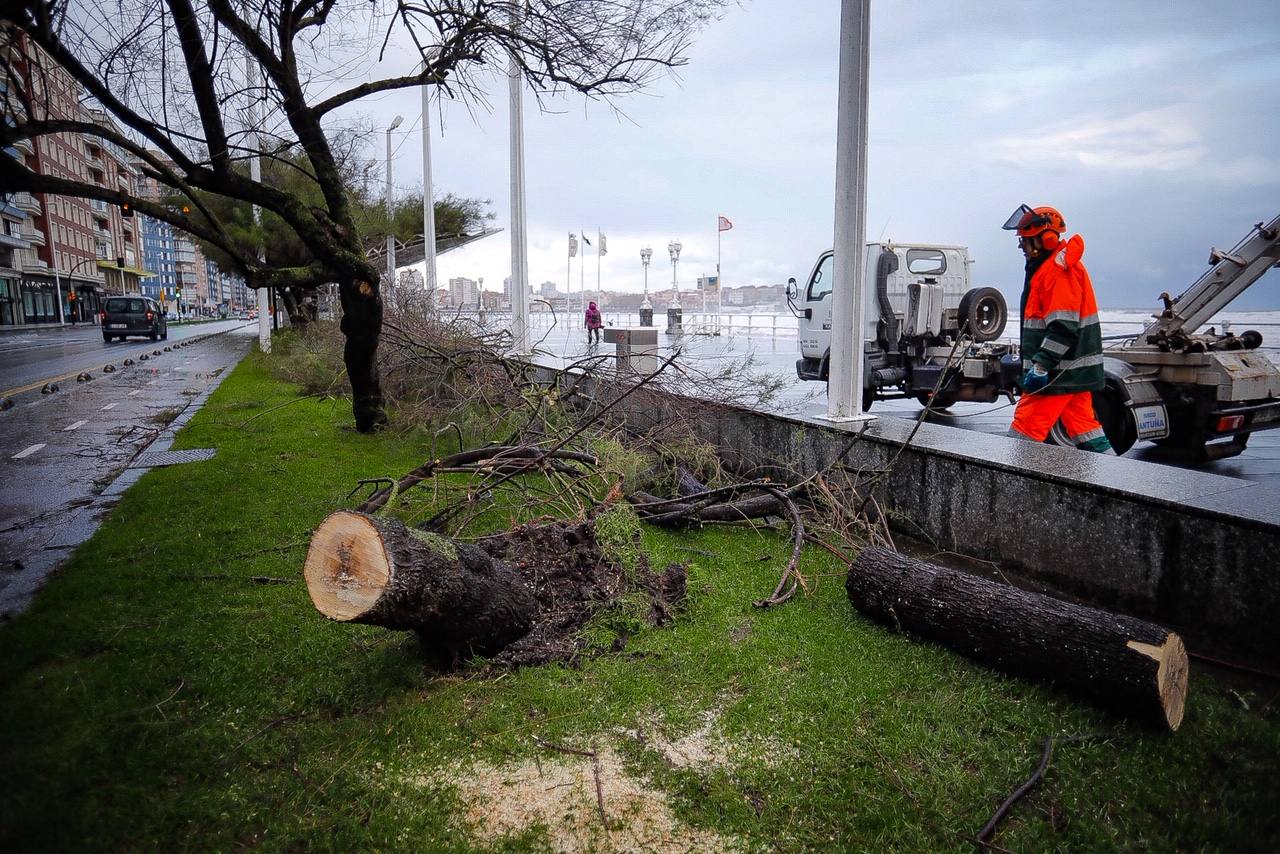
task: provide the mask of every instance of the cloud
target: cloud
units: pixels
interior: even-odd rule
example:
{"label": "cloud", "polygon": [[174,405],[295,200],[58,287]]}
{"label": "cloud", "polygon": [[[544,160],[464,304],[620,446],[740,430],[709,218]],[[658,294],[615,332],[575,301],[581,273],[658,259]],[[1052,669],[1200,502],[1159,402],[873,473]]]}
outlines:
{"label": "cloud", "polygon": [[1170,107],[1114,117],[1075,118],[1043,131],[1032,131],[998,140],[995,147],[1000,157],[1016,165],[1060,168],[1071,163],[1093,170],[1120,172],[1169,172],[1188,169],[1199,163],[1210,151],[1203,142],[1197,125],[1182,107]]}

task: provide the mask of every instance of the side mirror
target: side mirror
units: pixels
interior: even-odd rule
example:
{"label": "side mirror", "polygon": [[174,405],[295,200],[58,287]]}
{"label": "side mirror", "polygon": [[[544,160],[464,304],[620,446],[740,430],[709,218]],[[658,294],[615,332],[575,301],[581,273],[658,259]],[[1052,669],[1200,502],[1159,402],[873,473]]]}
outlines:
{"label": "side mirror", "polygon": [[797,283],[795,277],[790,277],[787,282],[786,291],[787,298],[794,299],[797,295]]}

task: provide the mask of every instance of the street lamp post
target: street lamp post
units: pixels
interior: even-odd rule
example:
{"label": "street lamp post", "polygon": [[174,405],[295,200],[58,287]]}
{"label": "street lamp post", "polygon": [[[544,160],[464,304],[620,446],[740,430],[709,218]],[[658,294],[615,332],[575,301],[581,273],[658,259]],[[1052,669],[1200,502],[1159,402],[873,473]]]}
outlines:
{"label": "street lamp post", "polygon": [[395,283],[395,251],[393,195],[392,186],[392,154],[391,135],[394,130],[399,127],[403,120],[402,116],[397,115],[386,130],[386,202],[388,217],[388,230],[386,254],[387,258],[387,288],[393,287]]}
{"label": "street lamp post", "polygon": [[652,255],[652,248],[646,247],[640,250],[640,255],[644,270],[644,298],[640,307],[640,320],[641,326],[653,327],[653,308],[649,298],[648,283],[648,270]]}
{"label": "street lamp post", "polygon": [[682,312],[678,282],[678,263],[680,253],[683,247],[680,241],[676,239],[668,243],[668,250],[672,265],[672,274],[673,300],[667,311],[668,321],[667,334],[682,334]]}

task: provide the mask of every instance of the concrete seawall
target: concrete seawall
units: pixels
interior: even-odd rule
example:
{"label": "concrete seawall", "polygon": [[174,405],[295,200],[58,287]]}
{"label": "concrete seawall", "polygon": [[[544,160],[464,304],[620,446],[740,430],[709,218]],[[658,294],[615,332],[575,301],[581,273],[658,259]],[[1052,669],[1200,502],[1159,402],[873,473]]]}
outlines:
{"label": "concrete seawall", "polygon": [[[1273,659],[1280,641],[1280,491],[1248,481],[1121,458],[1107,457],[925,423],[910,437],[915,424],[898,418],[878,418],[863,428],[809,418],[744,410],[670,397],[672,412],[698,407],[699,417],[685,420],[731,464],[802,477],[829,466],[846,447],[845,464],[869,471],[893,467],[874,492],[895,530],[936,543],[939,548],[997,564],[1003,570],[1046,583],[1094,604],[1155,620],[1183,633],[1192,643],[1227,649],[1261,660]],[[634,427],[643,428],[663,418],[648,399],[642,407],[619,406]],[[556,372],[546,369],[541,379],[551,383]]]}

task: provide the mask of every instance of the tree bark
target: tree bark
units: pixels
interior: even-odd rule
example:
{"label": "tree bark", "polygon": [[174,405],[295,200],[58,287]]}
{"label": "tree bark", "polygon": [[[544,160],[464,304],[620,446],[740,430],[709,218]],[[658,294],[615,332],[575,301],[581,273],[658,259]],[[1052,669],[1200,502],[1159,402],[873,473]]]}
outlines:
{"label": "tree bark", "polygon": [[383,316],[383,305],[376,283],[347,279],[339,282],[340,301],[344,310],[340,328],[345,337],[344,360],[353,393],[353,410],[357,431],[371,432],[384,426],[387,422],[377,365],[377,351]]}
{"label": "tree bark", "polygon": [[472,655],[491,656],[530,631],[537,609],[536,598],[516,570],[477,547],[407,528],[395,520],[349,511],[337,511],[324,520],[313,535],[303,571],[314,606],[329,619],[416,631],[426,650],[448,666]]}
{"label": "tree bark", "polygon": [[1148,719],[1176,730],[1183,719],[1189,660],[1179,635],[1146,621],[1071,603],[920,561],[881,547],[867,547],[853,561],[845,585],[854,607],[883,624],[933,640],[987,665],[1015,675],[1043,679],[1126,715]]}

